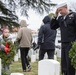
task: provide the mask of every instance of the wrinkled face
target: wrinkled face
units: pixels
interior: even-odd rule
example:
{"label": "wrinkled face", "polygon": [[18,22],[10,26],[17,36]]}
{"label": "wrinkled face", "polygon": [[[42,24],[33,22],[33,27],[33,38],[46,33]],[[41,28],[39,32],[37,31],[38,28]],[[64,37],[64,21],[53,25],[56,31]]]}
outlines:
{"label": "wrinkled face", "polygon": [[61,7],[59,8],[58,9],[59,13],[64,16],[64,14],[65,16],[67,12],[67,8],[65,7]]}
{"label": "wrinkled face", "polygon": [[3,36],[6,37],[10,36],[9,35],[9,30],[7,29],[6,28],[3,32]]}

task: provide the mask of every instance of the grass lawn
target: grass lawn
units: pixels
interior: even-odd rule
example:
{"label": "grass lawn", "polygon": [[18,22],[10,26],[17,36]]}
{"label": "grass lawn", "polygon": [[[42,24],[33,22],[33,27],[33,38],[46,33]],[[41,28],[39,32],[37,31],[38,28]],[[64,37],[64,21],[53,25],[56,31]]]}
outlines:
{"label": "grass lawn", "polygon": [[23,72],[22,70],[22,66],[20,61],[16,62],[13,62],[10,66],[10,71],[11,73],[16,72],[23,73],[25,75],[38,75],[38,62],[32,63],[31,64],[32,67],[31,72]]}
{"label": "grass lawn", "polygon": [[[38,75],[38,61],[34,63],[31,63],[32,68],[31,71],[32,72],[23,72],[22,69],[21,61],[20,60],[17,62],[13,62],[10,66],[10,71],[11,73],[16,72],[23,73],[25,75]],[[58,61],[60,61],[60,58],[58,58]]]}

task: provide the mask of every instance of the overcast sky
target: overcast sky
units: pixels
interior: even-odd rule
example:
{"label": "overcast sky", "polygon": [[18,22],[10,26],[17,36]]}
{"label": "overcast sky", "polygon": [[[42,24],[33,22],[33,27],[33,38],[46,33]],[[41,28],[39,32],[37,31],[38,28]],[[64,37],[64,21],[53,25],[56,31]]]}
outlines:
{"label": "overcast sky", "polygon": [[[26,17],[19,16],[20,20],[23,19],[24,19],[28,22],[26,23],[30,25],[28,27],[33,30],[38,30],[36,29],[40,28],[41,24],[42,24],[42,20],[44,17],[45,16],[49,14],[47,13],[43,13],[45,14],[41,15],[32,10],[29,10],[28,14],[29,16],[28,20]],[[63,1],[67,1],[69,5],[70,4],[73,2],[76,2],[76,0],[51,0],[52,2],[57,3]]]}

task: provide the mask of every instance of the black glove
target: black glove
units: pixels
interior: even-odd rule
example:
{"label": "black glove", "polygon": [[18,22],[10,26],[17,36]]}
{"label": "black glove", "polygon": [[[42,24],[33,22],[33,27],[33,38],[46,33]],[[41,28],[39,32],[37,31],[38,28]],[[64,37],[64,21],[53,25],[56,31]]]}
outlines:
{"label": "black glove", "polygon": [[39,45],[37,43],[36,46],[35,45],[34,50],[38,49],[39,47]]}
{"label": "black glove", "polygon": [[36,42],[33,42],[32,45],[33,50],[36,46],[37,45]]}

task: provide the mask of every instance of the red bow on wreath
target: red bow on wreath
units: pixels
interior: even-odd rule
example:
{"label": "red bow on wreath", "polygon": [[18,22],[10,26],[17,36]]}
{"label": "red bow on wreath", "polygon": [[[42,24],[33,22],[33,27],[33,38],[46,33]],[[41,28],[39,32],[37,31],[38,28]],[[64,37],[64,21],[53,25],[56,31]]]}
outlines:
{"label": "red bow on wreath", "polygon": [[6,53],[7,55],[10,50],[9,45],[10,44],[6,43],[4,49],[4,50]]}

